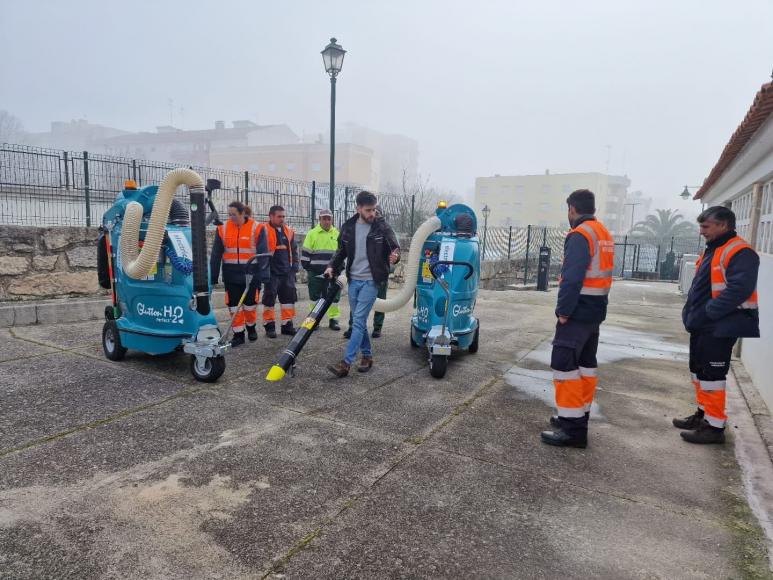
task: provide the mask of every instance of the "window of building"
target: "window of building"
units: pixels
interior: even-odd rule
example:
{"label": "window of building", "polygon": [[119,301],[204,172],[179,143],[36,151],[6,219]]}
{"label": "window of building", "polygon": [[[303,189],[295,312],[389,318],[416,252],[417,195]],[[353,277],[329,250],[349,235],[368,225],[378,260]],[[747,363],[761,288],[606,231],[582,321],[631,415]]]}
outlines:
{"label": "window of building", "polygon": [[550,184],[543,184],[541,188],[542,193],[544,194],[548,194],[551,192],[551,188]]}
{"label": "window of building", "polygon": [[312,163],[311,168],[312,171],[315,172],[320,172],[321,170],[321,164],[319,163]]}
{"label": "window of building", "polygon": [[515,193],[520,195],[524,194],[525,190],[525,189],[524,185],[520,184],[515,186]]}
{"label": "window of building", "polygon": [[483,195],[489,194],[488,193],[488,186],[480,186],[479,189],[479,193]]}
{"label": "window of building", "polygon": [[249,165],[249,167],[251,171],[258,172],[259,170],[259,165],[254,163]]}
{"label": "window of building", "polygon": [[270,163],[268,166],[268,171],[273,172],[276,170],[276,164],[274,163]]}
{"label": "window of building", "polygon": [[540,211],[548,211],[550,210],[552,206],[550,202],[540,202],[538,207]]}
{"label": "window of building", "polygon": [[288,163],[286,167],[287,171],[290,172],[294,172],[296,167],[296,164],[294,163]]}
{"label": "window of building", "polygon": [[572,186],[571,184],[566,184],[566,183],[562,185],[562,193],[566,194],[570,194],[573,191]]}

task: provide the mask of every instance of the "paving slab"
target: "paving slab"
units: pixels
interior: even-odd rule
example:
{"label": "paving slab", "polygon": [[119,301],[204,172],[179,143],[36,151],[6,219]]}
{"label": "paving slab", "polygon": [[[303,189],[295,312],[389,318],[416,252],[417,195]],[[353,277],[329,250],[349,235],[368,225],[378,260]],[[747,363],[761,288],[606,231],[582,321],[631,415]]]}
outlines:
{"label": "paving slab", "polygon": [[681,514],[582,489],[555,478],[543,477],[439,451],[418,452],[398,467],[318,535],[279,572],[291,578],[483,577],[490,578],[731,578],[735,569],[727,563],[733,547],[733,535],[726,526],[709,520],[704,526],[686,526]]}
{"label": "paving slab", "polygon": [[258,577],[322,520],[339,511],[347,501],[381,477],[405,451],[398,438],[238,400],[220,397],[221,393],[197,393],[147,411],[0,459],[0,546],[15,557],[6,562],[13,577],[24,577],[27,570],[34,570],[38,577],[75,577],[80,574],[127,578],[170,577]]}
{"label": "paving slab", "polygon": [[36,440],[42,439],[101,420],[112,415],[161,400],[180,391],[185,385],[157,378],[150,380],[144,374],[126,369],[115,372],[111,364],[70,353],[59,353],[33,359],[24,358],[0,364],[0,398],[3,404],[0,408],[0,452]]}

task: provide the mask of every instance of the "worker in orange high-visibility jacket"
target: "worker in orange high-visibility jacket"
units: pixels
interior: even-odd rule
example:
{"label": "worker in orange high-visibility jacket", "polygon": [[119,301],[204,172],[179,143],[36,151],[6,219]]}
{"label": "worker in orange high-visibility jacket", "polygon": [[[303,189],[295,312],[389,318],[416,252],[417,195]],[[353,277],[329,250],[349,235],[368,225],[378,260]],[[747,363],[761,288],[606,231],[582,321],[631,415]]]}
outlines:
{"label": "worker in orange high-visibility jacket", "polygon": [[222,271],[225,290],[226,303],[232,318],[234,335],[230,345],[237,347],[245,342],[245,327],[250,341],[256,340],[257,307],[260,291],[260,284],[269,281],[269,257],[259,257],[256,265],[251,266],[253,277],[241,311],[237,311],[237,305],[246,288],[246,262],[256,254],[267,254],[268,250],[266,235],[260,231],[259,224],[252,219],[250,208],[239,201],[232,201],[228,207],[229,218],[226,223],[218,226],[210,260],[210,270],[212,285],[217,284],[222,264]]}
{"label": "worker in orange high-visibility jacket", "polygon": [[270,261],[270,279],[265,286],[262,301],[263,307],[263,322],[266,334],[270,338],[276,338],[275,309],[276,299],[280,301],[281,334],[293,336],[296,331],[293,325],[293,321],[297,299],[296,276],[300,266],[299,262],[298,249],[293,229],[285,225],[285,211],[282,206],[276,205],[269,209],[269,222],[260,225],[261,230],[265,231],[269,250],[272,254]]}
{"label": "worker in orange high-visibility jacket", "polygon": [[724,430],[727,419],[725,408],[726,394],[726,380],[734,344],[741,337],[759,337],[759,319],[756,287],[760,260],[753,248],[735,232],[735,214],[728,208],[716,206],[704,210],[698,217],[701,233],[707,241],[705,250],[697,262],[695,275],[682,313],[684,326],[690,334],[689,365],[698,408],[692,416],[672,420],[675,427],[685,430],[680,434],[685,441],[698,444],[724,443]]}
{"label": "worker in orange high-visibility jacket", "polygon": [[608,231],[595,217],[595,196],[591,191],[583,189],[574,192],[567,198],[569,222],[572,228],[565,238],[564,253],[556,311],[557,321],[551,358],[557,414],[549,419],[553,429],[541,432],[541,440],[549,445],[586,448],[589,417],[597,385],[597,353],[600,325],[606,317],[609,293],[611,288],[614,265],[614,240]]}

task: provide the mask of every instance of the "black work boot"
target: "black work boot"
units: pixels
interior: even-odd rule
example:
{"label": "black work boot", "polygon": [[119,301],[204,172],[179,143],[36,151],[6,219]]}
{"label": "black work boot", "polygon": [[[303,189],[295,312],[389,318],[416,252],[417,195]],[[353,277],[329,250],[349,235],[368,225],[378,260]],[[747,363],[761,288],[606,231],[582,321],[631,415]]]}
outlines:
{"label": "black work boot", "polygon": [[701,423],[694,431],[684,431],[680,433],[681,436],[685,441],[696,444],[723,444],[725,441],[724,428],[717,428],[712,426],[703,419]]}
{"label": "black work boot", "polygon": [[581,435],[582,434],[570,435],[560,428],[556,428],[551,431],[543,431],[541,434],[541,441],[544,443],[555,446],[563,447],[586,448],[587,446],[587,434]]}
{"label": "black work boot", "polygon": [[271,322],[272,323],[265,324],[264,327],[266,334],[267,337],[273,339],[277,338],[277,335],[275,329],[275,323]]}
{"label": "black work boot", "polygon": [[250,341],[256,341],[258,337],[255,325],[247,325],[246,328],[247,336]]}
{"label": "black work boot", "polygon": [[374,338],[379,338],[381,335],[381,329],[377,329],[375,327],[371,334],[371,337]]}
{"label": "black work boot", "polygon": [[281,325],[281,334],[284,335],[294,336],[296,334],[296,330],[293,325],[292,321],[291,321]]}
{"label": "black work boot", "polygon": [[240,332],[234,332],[233,338],[231,340],[231,347],[234,348],[244,344],[245,342],[245,335],[244,330]]}
{"label": "black work boot", "polygon": [[336,319],[330,319],[329,324],[329,328],[332,330],[336,331],[340,331],[341,329],[340,325]]}
{"label": "black work boot", "polygon": [[[560,428],[560,421],[558,415],[554,415],[550,417],[549,422],[552,427]],[[589,420],[590,412],[588,411],[586,412],[585,413],[585,417],[586,421]]]}
{"label": "black work boot", "polygon": [[674,427],[685,430],[693,430],[699,428],[704,418],[704,410],[698,408],[694,414],[681,419],[677,418],[672,419],[672,423]]}
{"label": "black work boot", "polygon": [[350,329],[349,327],[343,334],[343,338],[347,339],[351,338],[352,330],[351,326]]}

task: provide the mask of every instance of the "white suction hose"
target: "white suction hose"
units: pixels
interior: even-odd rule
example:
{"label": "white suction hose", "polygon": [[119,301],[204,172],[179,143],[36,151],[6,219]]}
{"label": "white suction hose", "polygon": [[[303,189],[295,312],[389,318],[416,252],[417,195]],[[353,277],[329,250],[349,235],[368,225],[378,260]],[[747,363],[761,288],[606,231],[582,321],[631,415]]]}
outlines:
{"label": "white suction hose", "polygon": [[399,309],[413,298],[415,288],[417,283],[418,275],[418,267],[422,252],[423,244],[429,236],[441,227],[441,220],[436,216],[432,216],[423,223],[417,230],[412,239],[407,260],[404,267],[406,274],[404,285],[394,297],[385,300],[377,299],[374,306],[375,310],[381,312],[391,312]]}
{"label": "white suction hose", "polygon": [[140,230],[143,214],[143,206],[137,202],[130,202],[126,207],[123,226],[120,239],[120,249],[122,257],[122,266],[125,273],[131,278],[140,279],[147,277],[158,260],[159,252],[163,240],[171,204],[178,186],[183,185],[204,188],[204,183],[201,177],[195,172],[189,169],[179,168],[171,171],[167,174],[159,187],[153,206],[150,219],[143,246],[140,252],[139,247],[139,240]]}

